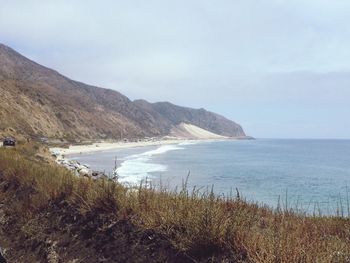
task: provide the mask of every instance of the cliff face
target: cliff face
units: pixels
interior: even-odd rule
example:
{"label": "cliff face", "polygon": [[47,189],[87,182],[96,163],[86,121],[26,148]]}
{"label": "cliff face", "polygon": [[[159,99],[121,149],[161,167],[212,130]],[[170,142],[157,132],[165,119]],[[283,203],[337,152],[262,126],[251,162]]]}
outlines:
{"label": "cliff face", "polygon": [[167,102],[151,103],[142,100],[132,101],[117,91],[95,87],[68,79],[55,71],[40,65],[26,58],[7,46],[0,44],[0,131],[13,130],[21,134],[32,136],[36,135],[57,138],[77,138],[86,139],[155,136],[168,135],[173,127],[182,123],[187,123],[195,125],[221,135],[237,137],[245,136],[243,129],[237,124],[221,116],[202,109],[194,109],[177,106]]}

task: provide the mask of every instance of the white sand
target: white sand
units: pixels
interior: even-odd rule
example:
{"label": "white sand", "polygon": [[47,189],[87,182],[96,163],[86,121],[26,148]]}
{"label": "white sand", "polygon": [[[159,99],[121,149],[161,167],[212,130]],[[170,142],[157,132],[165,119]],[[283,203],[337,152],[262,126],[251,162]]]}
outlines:
{"label": "white sand", "polygon": [[181,123],[176,129],[177,129],[173,137],[168,136],[163,139],[146,141],[132,142],[107,142],[95,143],[88,145],[72,145],[67,148],[50,148],[50,150],[53,154],[57,155],[59,159],[62,159],[64,155],[68,155],[75,154],[91,152],[104,151],[116,149],[121,149],[138,147],[151,146],[163,145],[172,144],[177,144],[190,141],[190,140],[201,141],[213,141],[217,140],[228,139],[228,137],[223,136],[210,132],[206,130],[190,124]]}
{"label": "white sand", "polygon": [[198,139],[223,139],[227,138],[227,137],[216,134],[206,130],[194,125],[182,123],[181,126],[189,133],[193,136]]}
{"label": "white sand", "polygon": [[50,148],[50,151],[58,156],[75,154],[93,152],[112,150],[117,149],[121,149],[138,147],[153,146],[171,144],[175,144],[182,143],[188,140],[172,139],[174,140],[163,140],[151,141],[129,142],[107,142],[95,143],[88,145],[70,145],[69,148],[60,148],[56,147],[54,148]]}
{"label": "white sand", "polygon": [[228,137],[222,136],[201,128],[197,126],[190,124],[182,123],[172,129],[171,134],[172,135],[179,138],[188,139],[194,139],[198,140],[198,139],[202,140],[215,139],[228,139]]}

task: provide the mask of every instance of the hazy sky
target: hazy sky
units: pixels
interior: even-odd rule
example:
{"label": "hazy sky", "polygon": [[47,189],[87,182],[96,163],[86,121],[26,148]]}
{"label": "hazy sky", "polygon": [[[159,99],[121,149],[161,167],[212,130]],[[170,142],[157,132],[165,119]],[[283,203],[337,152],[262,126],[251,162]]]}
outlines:
{"label": "hazy sky", "polygon": [[73,1],[27,0],[8,1],[0,0],[0,42],[9,45],[26,56],[42,64],[55,69],[68,77],[90,84],[118,90],[132,99],[142,98],[152,101],[170,101],[177,104],[198,108],[202,107],[219,113],[242,124],[248,134],[256,137],[309,138],[350,138],[350,0],[344,0],[199,0],[97,1],[77,0]]}

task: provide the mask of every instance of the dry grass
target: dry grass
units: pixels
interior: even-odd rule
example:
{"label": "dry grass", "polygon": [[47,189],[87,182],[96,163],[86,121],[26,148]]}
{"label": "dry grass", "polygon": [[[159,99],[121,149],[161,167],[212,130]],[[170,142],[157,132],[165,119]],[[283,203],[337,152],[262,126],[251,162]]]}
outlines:
{"label": "dry grass", "polygon": [[196,259],[225,256],[239,262],[350,262],[350,219],[341,217],[315,217],[299,215],[290,211],[275,211],[245,202],[237,196],[225,199],[217,197],[210,190],[203,194],[196,190],[188,191],[185,184],[180,192],[171,192],[164,190],[156,190],[142,185],[137,189],[129,189],[111,181],[103,180],[95,181],[85,178],[77,178],[63,168],[28,160],[25,156],[31,150],[20,147],[17,149],[0,149],[0,169],[1,181],[10,184],[17,184],[24,188],[29,187],[34,190],[22,200],[18,200],[18,215],[26,218],[40,209],[44,209],[54,200],[64,200],[78,205],[83,213],[93,209],[99,209],[106,213],[114,213],[115,217],[131,220],[141,228],[152,229],[163,234],[180,250],[184,251]]}

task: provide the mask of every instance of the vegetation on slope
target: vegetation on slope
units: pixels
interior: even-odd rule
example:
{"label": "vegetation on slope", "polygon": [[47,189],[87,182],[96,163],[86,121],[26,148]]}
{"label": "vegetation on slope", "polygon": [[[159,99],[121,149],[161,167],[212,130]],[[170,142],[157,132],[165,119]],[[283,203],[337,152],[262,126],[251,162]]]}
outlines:
{"label": "vegetation on slope", "polygon": [[10,127],[20,134],[30,136],[44,136],[52,138],[64,138],[68,140],[81,139],[120,139],[125,137],[130,138],[149,136],[161,136],[168,135],[172,128],[183,122],[190,123],[212,132],[227,136],[244,137],[245,133],[240,125],[217,114],[201,109],[194,109],[182,107],[169,103],[150,103],[146,101],[133,101],[117,91],[87,85],[70,79],[53,70],[40,65],[26,58],[7,46],[0,44],[0,133]]}
{"label": "vegetation on slope", "polygon": [[137,189],[128,189],[117,183],[106,180],[93,180],[75,177],[66,169],[27,158],[35,155],[37,146],[27,144],[14,149],[0,149],[0,161],[1,235],[0,245],[6,248],[5,255],[12,261],[51,262],[239,262],[350,262],[350,222],[349,218],[331,217],[309,217],[295,214],[291,211],[275,211],[245,202],[237,196],[224,199],[216,196],[210,191],[204,194],[194,190],[187,190],[185,184],[181,191],[171,192],[164,190],[156,190],[141,186]]}

